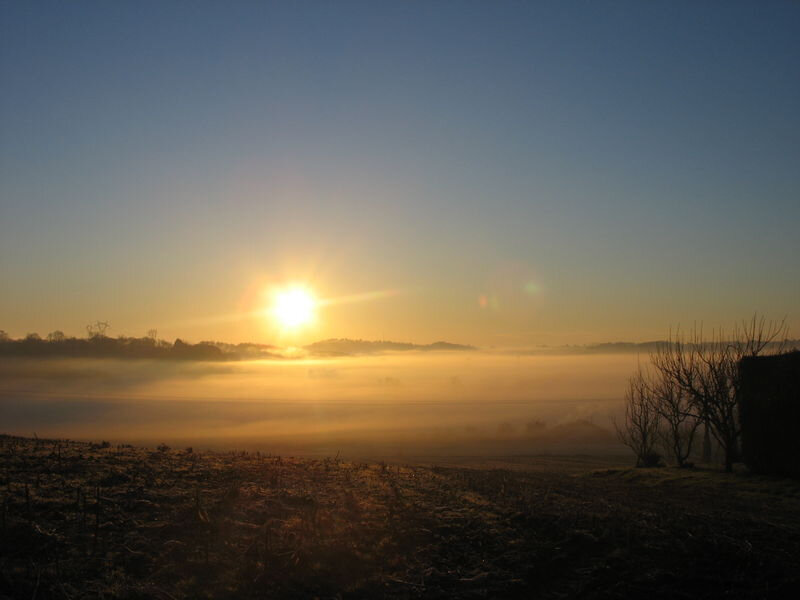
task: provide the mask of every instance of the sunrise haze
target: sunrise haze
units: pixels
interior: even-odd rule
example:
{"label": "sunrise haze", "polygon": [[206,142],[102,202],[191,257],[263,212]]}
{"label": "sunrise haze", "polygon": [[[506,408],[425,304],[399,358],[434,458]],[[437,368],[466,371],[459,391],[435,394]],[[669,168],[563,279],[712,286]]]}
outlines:
{"label": "sunrise haze", "polygon": [[[693,3],[348,2],[226,3],[3,2],[0,13],[0,328],[16,337],[59,329],[76,336],[97,319],[110,322],[109,335],[141,335],[154,328],[159,337],[300,344],[333,337],[429,342],[440,340],[494,347],[661,339],[678,324],[729,325],[756,312],[797,325],[800,285],[797,258],[800,253],[799,4],[789,2]],[[314,312],[275,320],[269,290],[303,285],[314,295]]]}

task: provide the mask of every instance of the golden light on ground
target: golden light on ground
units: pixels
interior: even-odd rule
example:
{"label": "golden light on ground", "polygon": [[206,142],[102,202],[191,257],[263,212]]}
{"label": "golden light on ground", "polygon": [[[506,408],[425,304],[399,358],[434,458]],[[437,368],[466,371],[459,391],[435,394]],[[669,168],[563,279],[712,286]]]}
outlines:
{"label": "golden light on ground", "polygon": [[282,329],[296,329],[309,324],[315,320],[317,302],[313,294],[309,289],[302,286],[293,286],[275,291],[272,295],[272,304],[267,313]]}

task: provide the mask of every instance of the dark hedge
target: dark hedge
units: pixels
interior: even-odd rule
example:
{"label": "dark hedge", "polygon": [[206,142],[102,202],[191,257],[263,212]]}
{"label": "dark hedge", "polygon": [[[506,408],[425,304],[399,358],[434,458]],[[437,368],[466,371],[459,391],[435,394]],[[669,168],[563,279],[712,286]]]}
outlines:
{"label": "dark hedge", "polygon": [[747,357],[740,362],[741,385],[740,410],[742,430],[742,452],[744,461],[754,472],[800,477],[800,350],[773,356]]}

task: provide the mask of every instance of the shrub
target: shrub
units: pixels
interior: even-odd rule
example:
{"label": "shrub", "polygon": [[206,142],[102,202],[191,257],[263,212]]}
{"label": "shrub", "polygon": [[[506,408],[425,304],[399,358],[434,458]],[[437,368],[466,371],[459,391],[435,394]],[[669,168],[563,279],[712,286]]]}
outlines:
{"label": "shrub", "polygon": [[742,450],[744,462],[755,472],[800,476],[800,439],[797,429],[800,418],[800,350],[779,355],[762,357],[747,357],[740,362],[741,381],[740,398],[740,413],[742,432]]}

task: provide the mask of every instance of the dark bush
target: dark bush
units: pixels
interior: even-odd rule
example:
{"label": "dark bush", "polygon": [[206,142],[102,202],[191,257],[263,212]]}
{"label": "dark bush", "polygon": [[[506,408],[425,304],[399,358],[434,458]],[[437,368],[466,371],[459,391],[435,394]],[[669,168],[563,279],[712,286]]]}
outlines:
{"label": "dark bush", "polygon": [[785,475],[800,477],[800,433],[798,429],[800,422],[800,350],[780,355],[744,358],[740,363],[741,386],[739,403],[742,433],[742,453],[744,461],[751,470],[760,473]]}
{"label": "dark bush", "polygon": [[648,452],[642,456],[638,465],[637,466],[646,468],[650,468],[659,467],[663,466],[662,457],[658,452]]}

